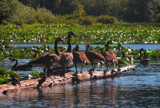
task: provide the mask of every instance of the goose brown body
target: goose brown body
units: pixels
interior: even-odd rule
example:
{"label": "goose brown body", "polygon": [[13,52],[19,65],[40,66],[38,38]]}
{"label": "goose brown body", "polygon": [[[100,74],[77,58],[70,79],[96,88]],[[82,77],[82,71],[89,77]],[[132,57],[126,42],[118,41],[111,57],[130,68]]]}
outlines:
{"label": "goose brown body", "polygon": [[44,68],[49,70],[47,71],[48,73],[48,77],[49,75],[49,71],[51,66],[53,68],[59,66],[60,56],[58,55],[60,55],[57,48],[57,45],[59,41],[64,41],[60,38],[57,38],[55,41],[55,53],[46,53],[42,55],[37,58],[36,58],[32,61],[28,63],[28,64],[32,66],[37,66],[44,67]]}
{"label": "goose brown body", "polygon": [[[18,65],[18,60],[16,58],[9,58],[9,60],[11,60],[13,62],[15,61],[16,63],[11,68],[13,71],[29,71],[32,70],[32,67],[29,65],[27,64]],[[18,65],[18,66],[17,65]]]}
{"label": "goose brown body", "polygon": [[103,55],[98,52],[94,50],[89,50],[90,46],[91,47],[88,43],[86,46],[86,52],[85,53],[87,57],[91,63],[92,67],[92,69],[95,69],[95,64],[99,63],[100,62],[105,60],[103,59],[105,59]]}
{"label": "goose brown body", "polygon": [[47,53],[49,54],[44,54],[35,59],[29,63],[29,65],[36,66],[45,67],[49,67],[54,66],[52,67],[57,66],[58,62],[59,62],[60,58],[57,54]]}
{"label": "goose brown body", "polygon": [[62,67],[63,67],[64,71],[64,74],[66,72],[67,68],[69,68],[73,66],[73,57],[71,43],[71,36],[76,36],[73,32],[69,32],[68,35],[68,48],[66,52],[62,52],[60,55],[60,62],[59,62]]}
{"label": "goose brown body", "polygon": [[103,54],[104,58],[105,56],[105,61],[108,62],[117,62],[117,59],[116,54],[112,51],[105,51]]}
{"label": "goose brown body", "polygon": [[81,71],[79,72],[82,72],[83,68],[84,63],[85,64],[89,64],[90,62],[85,53],[81,51],[79,51],[79,47],[80,46],[76,45],[76,48],[74,52],[73,53],[73,61],[75,65],[76,71],[76,75],[77,73],[77,65],[80,65],[81,67]]}
{"label": "goose brown body", "polygon": [[117,58],[115,53],[113,51],[109,51],[109,44],[110,44],[113,42],[110,40],[106,42],[108,43],[105,44],[106,51],[105,52],[101,51],[101,53],[105,58],[106,66],[108,70],[108,63],[113,63],[117,62]]}

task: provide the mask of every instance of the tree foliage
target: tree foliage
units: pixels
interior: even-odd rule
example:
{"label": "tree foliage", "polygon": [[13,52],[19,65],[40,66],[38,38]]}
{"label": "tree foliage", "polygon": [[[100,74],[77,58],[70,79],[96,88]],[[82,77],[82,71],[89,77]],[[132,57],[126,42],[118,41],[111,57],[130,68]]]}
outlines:
{"label": "tree foliage", "polygon": [[1,0],[0,3],[0,22],[1,24],[3,20],[8,18],[12,15],[14,15],[12,14],[16,11],[17,7],[17,0]]}
{"label": "tree foliage", "polygon": [[81,17],[86,15],[86,13],[84,9],[83,10],[83,5],[79,5],[77,9],[75,10],[73,11],[75,12],[73,12],[76,17]]}
{"label": "tree foliage", "polygon": [[[60,15],[75,14],[80,16],[82,15],[83,17],[85,11],[86,14],[87,13],[88,16],[99,16],[104,15],[113,16],[121,20],[129,22],[148,22],[152,19],[156,17],[160,12],[160,0],[19,0],[19,1],[28,6],[34,8],[35,11],[40,8],[45,8],[49,10],[55,15]],[[16,5],[13,4],[18,0],[1,0],[0,3],[0,22],[2,22],[2,20],[7,18],[13,14],[15,10],[16,6]]]}

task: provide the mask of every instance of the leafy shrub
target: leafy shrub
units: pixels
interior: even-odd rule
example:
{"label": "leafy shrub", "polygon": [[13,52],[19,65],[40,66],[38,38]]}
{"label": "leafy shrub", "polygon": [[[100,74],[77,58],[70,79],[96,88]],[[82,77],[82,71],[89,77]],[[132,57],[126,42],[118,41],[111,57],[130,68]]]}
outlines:
{"label": "leafy shrub", "polygon": [[18,8],[14,15],[11,18],[10,16],[10,21],[15,24],[17,25],[28,24],[39,23],[57,23],[59,22],[58,18],[57,18],[53,15],[51,11],[50,11],[45,8],[39,8],[36,10],[32,7],[27,6],[22,4],[23,3],[18,2]]}
{"label": "leafy shrub", "polygon": [[0,76],[0,84],[4,84],[9,82],[10,81],[6,78],[8,77]]}
{"label": "leafy shrub", "polygon": [[4,25],[8,25],[10,23],[6,20],[3,20],[2,23]]}
{"label": "leafy shrub", "polygon": [[75,12],[73,12],[76,17],[81,17],[86,15],[86,13],[84,9],[83,10],[83,5],[79,5],[77,9],[75,10],[73,11]]}
{"label": "leafy shrub", "polygon": [[33,72],[30,74],[33,75],[33,78],[40,78],[40,73],[37,71]]}
{"label": "leafy shrub", "polygon": [[52,22],[57,23],[58,21],[58,19],[53,15],[51,11],[50,11],[45,8],[39,8],[38,10],[37,8],[37,13],[36,17],[38,21],[38,22],[43,23],[54,23]]}
{"label": "leafy shrub", "polygon": [[127,65],[131,63],[130,62],[124,59],[119,59],[118,61],[118,65],[119,64]]}
{"label": "leafy shrub", "polygon": [[7,72],[4,68],[0,68],[0,75],[4,75],[8,73]]}
{"label": "leafy shrub", "polygon": [[156,16],[155,21],[156,22],[160,22],[160,13]]}
{"label": "leafy shrub", "polygon": [[11,70],[8,71],[9,76],[13,76],[19,79],[17,80],[20,80],[20,78],[17,73]]}
{"label": "leafy shrub", "polygon": [[0,68],[0,84],[4,84],[9,82],[11,78],[11,76],[13,76],[19,79],[17,80],[21,80],[20,79],[17,73],[11,70],[7,72],[4,68]]}
{"label": "leafy shrub", "polygon": [[76,16],[72,14],[67,14],[62,17],[65,19],[76,19]]}
{"label": "leafy shrub", "polygon": [[19,2],[18,4],[18,8],[14,15],[10,18],[11,22],[15,23],[13,24],[22,25],[24,23],[28,24],[32,24],[36,22],[36,10],[35,12],[34,8],[27,6],[26,6]]}
{"label": "leafy shrub", "polygon": [[97,22],[105,24],[107,24],[114,23],[112,24],[118,23],[118,21],[115,17],[106,15],[101,15],[103,16],[100,16],[97,18]]}
{"label": "leafy shrub", "polygon": [[3,23],[1,22],[5,23],[4,22],[2,21],[7,19],[14,14],[18,6],[17,7],[18,0],[1,0],[0,3],[0,23]]}
{"label": "leafy shrub", "polygon": [[71,25],[76,24],[76,20],[70,19],[68,20],[66,20],[65,23]]}
{"label": "leafy shrub", "polygon": [[80,17],[79,19],[79,23],[83,25],[89,25],[97,23],[96,22],[96,18],[94,17],[89,16],[85,17]]}

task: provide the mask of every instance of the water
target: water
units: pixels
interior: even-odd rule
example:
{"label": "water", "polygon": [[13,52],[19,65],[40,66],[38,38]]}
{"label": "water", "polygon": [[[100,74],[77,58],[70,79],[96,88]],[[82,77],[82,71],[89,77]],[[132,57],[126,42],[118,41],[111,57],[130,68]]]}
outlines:
{"label": "water", "polygon": [[142,108],[150,107],[159,108],[160,106],[160,71],[160,64],[159,62],[151,61],[153,62],[149,66],[145,68],[137,63],[135,63],[137,66],[135,70],[132,70],[119,75],[113,79],[109,78],[90,82],[92,81],[81,82],[80,84],[76,85],[72,85],[68,84],[64,85],[58,85],[51,88],[47,87],[48,88],[42,88],[42,90],[41,91],[33,90],[25,90],[18,92],[10,93],[7,95],[0,95],[0,106],[3,107],[19,108],[23,107],[27,108],[31,107],[35,108],[39,107],[56,108],[56,107],[63,108],[67,108],[69,107],[74,108],[78,107],[103,108]]}
{"label": "water", "polygon": [[[16,108],[23,108],[21,107],[27,108],[34,107],[32,108],[38,107],[57,108],[73,108],[80,107],[89,108],[87,107],[94,108],[132,108],[152,108],[150,107],[159,108],[160,106],[160,69],[160,65],[159,61],[152,61],[150,65],[145,68],[137,63],[135,63],[137,66],[135,70],[132,70],[119,75],[113,79],[109,78],[99,80],[95,81],[90,81],[82,82],[77,85],[72,85],[68,84],[64,85],[58,85],[51,88],[48,87],[44,88],[40,91],[34,89],[24,90],[7,94],[8,95],[4,95],[0,94],[0,107],[5,108],[3,107]],[[160,44],[136,44],[132,45],[130,44],[126,44],[121,46],[129,47],[135,49],[145,48],[146,49],[160,49]],[[5,68],[6,70],[10,70],[13,63],[6,59],[2,62],[0,62],[0,68]],[[9,46],[28,47],[37,46],[41,46],[44,44],[13,44]],[[18,73],[22,79],[27,78],[27,74],[33,71],[20,71]],[[19,64],[23,64],[28,63],[31,59],[18,59]],[[42,72],[42,68],[37,67],[32,70]],[[80,44],[80,50],[84,50],[85,46]],[[85,67],[83,71],[87,71],[91,67]],[[91,45],[95,47],[98,46],[102,47],[102,45]],[[45,44],[53,47],[53,44]],[[74,66],[71,70],[75,71]],[[66,47],[68,45],[61,45]],[[106,68],[103,66],[102,70]],[[75,45],[72,46],[75,47]]]}
{"label": "water", "polygon": [[[122,44],[123,47],[128,47],[134,49],[140,49],[141,48],[149,50],[152,49],[160,49],[160,44]],[[23,47],[29,47],[36,46],[40,47],[44,45],[44,44],[10,44],[10,46]],[[85,50],[86,49],[85,45],[79,45],[79,49],[81,50]],[[97,47],[95,46],[103,47],[103,45],[92,45],[92,47]],[[54,44],[45,44],[46,45],[52,47],[54,47]],[[64,45],[60,44],[57,46],[67,47],[67,45]],[[111,46],[118,46],[116,44],[112,44]],[[76,47],[74,46],[76,45],[72,45],[72,48]]]}
{"label": "water", "polygon": [[[20,80],[28,79],[28,74],[36,71],[41,72],[43,72],[43,67],[33,67],[32,70],[28,71],[17,71],[17,73],[20,77]],[[11,63],[11,60],[7,59],[4,59],[4,61],[0,62],[0,68],[3,68],[8,71],[12,69],[10,68],[16,63],[14,62]],[[17,59],[18,61],[18,65],[25,64],[26,64],[32,59]],[[91,67],[92,66],[88,65],[84,67],[83,66],[83,71],[88,71]],[[71,70],[74,71],[75,71],[75,67],[72,67]],[[80,69],[82,68],[78,67],[78,71],[82,70]],[[102,68],[100,68],[104,70],[106,68],[104,67]],[[98,67],[95,69],[100,69]]]}

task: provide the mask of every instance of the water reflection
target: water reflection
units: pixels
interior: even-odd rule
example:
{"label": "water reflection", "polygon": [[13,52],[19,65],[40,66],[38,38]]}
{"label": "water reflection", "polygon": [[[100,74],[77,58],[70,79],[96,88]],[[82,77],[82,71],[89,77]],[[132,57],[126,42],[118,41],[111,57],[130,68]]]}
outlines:
{"label": "water reflection", "polygon": [[146,108],[147,107],[152,107],[156,108],[160,106],[160,72],[160,66],[159,68],[160,63],[151,63],[149,67],[143,68],[143,66],[139,66],[134,70],[129,71],[125,73],[121,74],[113,79],[112,78],[108,78],[100,80],[83,82],[77,85],[65,84],[67,85],[58,85],[51,88],[50,87],[44,88],[41,89],[43,90],[38,91],[34,89],[23,90],[19,92],[16,92],[10,93],[6,95],[0,95],[0,103],[1,107],[35,107],[48,107],[55,108],[53,107],[66,108],[70,107],[72,108],[83,107],[87,108],[87,107],[112,108],[121,107],[119,108],[134,107],[132,108],[142,107]]}

